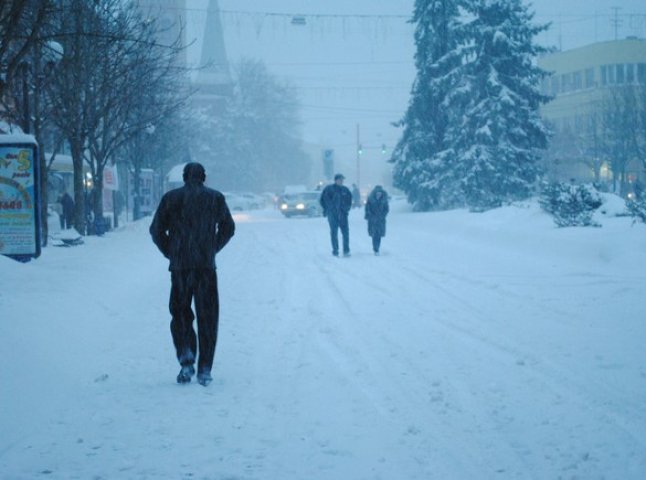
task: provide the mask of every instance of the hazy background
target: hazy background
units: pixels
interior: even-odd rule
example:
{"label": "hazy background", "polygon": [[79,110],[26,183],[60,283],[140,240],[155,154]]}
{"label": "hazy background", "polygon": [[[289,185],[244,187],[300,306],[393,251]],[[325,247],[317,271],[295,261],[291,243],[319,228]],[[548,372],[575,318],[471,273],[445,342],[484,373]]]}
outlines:
{"label": "hazy background", "polygon": [[[413,25],[406,23],[412,13],[415,0],[219,0],[228,60],[233,64],[242,57],[261,58],[272,73],[289,81],[297,89],[302,105],[303,133],[311,154],[319,158],[322,147],[335,150],[335,170],[343,171],[348,179],[346,183],[355,183],[357,176],[357,125],[363,150],[359,167],[362,189],[379,182],[390,186],[390,166],[385,162],[399,137],[399,129],[391,125],[401,117],[407,107],[410,88],[415,75],[414,62]],[[590,43],[629,36],[646,37],[646,3],[642,0],[540,0],[532,3],[537,23],[552,23],[552,27],[538,38],[541,44],[566,50]],[[188,53],[189,63],[198,64],[208,0],[187,0],[187,21],[188,41],[195,40]],[[293,14],[305,14],[306,25],[292,25]],[[382,145],[386,145],[387,153],[382,155]]]}

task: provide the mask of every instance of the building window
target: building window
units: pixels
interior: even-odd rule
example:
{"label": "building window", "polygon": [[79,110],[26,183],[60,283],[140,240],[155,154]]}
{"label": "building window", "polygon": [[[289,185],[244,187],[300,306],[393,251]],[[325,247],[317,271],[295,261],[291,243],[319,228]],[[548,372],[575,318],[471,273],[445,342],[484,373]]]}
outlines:
{"label": "building window", "polygon": [[561,77],[561,91],[564,93],[571,91],[571,74],[562,74]]}
{"label": "building window", "polygon": [[646,84],[646,63],[639,63],[637,66],[637,78],[638,82],[642,84]]}
{"label": "building window", "polygon": [[582,81],[582,73],[579,71],[573,73],[573,89],[575,90],[579,90],[583,88]]}
{"label": "building window", "polygon": [[589,68],[585,70],[585,88],[593,88],[594,86],[594,70],[593,68]]}
{"label": "building window", "polygon": [[611,85],[616,83],[615,68],[615,66],[613,65],[608,65],[608,84],[612,84]]}
{"label": "building window", "polygon": [[634,64],[626,64],[625,68],[627,69],[625,70],[626,76],[626,83],[631,84],[635,83],[634,66]]}
{"label": "building window", "polygon": [[601,85],[603,86],[607,85],[608,81],[607,74],[607,67],[606,65],[602,65],[600,68],[601,78]]}
{"label": "building window", "polygon": [[617,84],[621,84],[625,83],[625,77],[624,64],[618,64],[614,67],[616,67],[616,82]]}
{"label": "building window", "polygon": [[552,76],[551,79],[551,94],[553,95],[557,95],[559,92],[559,81],[557,76]]}

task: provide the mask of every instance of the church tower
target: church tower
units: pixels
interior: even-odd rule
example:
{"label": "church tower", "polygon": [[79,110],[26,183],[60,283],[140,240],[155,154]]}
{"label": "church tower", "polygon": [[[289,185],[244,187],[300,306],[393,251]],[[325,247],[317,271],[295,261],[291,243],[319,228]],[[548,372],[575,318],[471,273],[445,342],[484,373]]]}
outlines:
{"label": "church tower", "polygon": [[194,100],[195,104],[201,106],[212,107],[217,111],[223,100],[233,92],[233,86],[225,46],[219,7],[217,0],[210,0],[207,13],[203,38],[200,65],[194,84],[197,89]]}

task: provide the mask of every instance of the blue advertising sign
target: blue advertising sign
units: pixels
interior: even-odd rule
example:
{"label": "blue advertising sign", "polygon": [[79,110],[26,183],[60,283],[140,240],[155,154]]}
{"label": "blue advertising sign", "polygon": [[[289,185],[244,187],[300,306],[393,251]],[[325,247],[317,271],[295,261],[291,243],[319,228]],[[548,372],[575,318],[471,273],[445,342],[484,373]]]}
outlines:
{"label": "blue advertising sign", "polygon": [[27,135],[0,135],[0,254],[6,255],[22,261],[39,256],[41,252],[40,184],[40,175],[37,148],[37,144],[33,136]]}

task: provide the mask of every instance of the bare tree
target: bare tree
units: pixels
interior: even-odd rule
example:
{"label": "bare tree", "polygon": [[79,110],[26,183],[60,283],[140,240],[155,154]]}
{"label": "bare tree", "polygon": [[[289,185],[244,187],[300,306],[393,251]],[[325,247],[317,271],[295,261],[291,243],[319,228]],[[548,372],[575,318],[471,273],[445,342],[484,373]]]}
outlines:
{"label": "bare tree", "polygon": [[48,212],[47,197],[48,179],[45,152],[48,147],[43,136],[43,132],[47,124],[48,101],[45,87],[59,53],[58,44],[52,43],[50,19],[54,16],[55,6],[51,0],[16,0],[0,2],[0,101],[2,105],[0,109],[10,125],[19,124],[23,131],[34,135],[38,144],[40,179],[42,244],[47,245],[48,233],[47,216]]}
{"label": "bare tree", "polygon": [[[102,197],[103,189],[103,172],[108,163],[117,161],[115,155],[125,143],[152,129],[168,115],[181,106],[187,97],[182,88],[185,71],[178,65],[177,58],[182,48],[179,35],[174,44],[162,46],[155,41],[159,34],[159,28],[156,22],[149,19],[144,20],[134,6],[122,8],[118,0],[106,0],[103,7],[113,14],[104,16],[97,30],[102,32],[100,43],[105,40],[105,45],[99,48],[107,53],[96,66],[92,83],[89,114],[90,126],[88,133],[88,161],[94,182],[93,210],[96,219],[101,219],[103,215]],[[135,162],[135,178],[142,166]]]}
{"label": "bare tree", "polygon": [[[182,103],[182,98],[177,95],[179,78],[183,73],[174,60],[179,51],[179,45],[162,46],[154,42],[158,31],[155,22],[142,19],[133,5],[116,0],[98,0],[91,2],[80,0],[67,0],[60,21],[59,35],[64,47],[64,55],[56,81],[56,124],[64,133],[69,143],[74,167],[75,225],[80,232],[89,226],[88,213],[93,212],[96,219],[102,217],[103,170],[122,145]],[[91,173],[94,187],[90,193],[84,182],[84,163]]]}
{"label": "bare tree", "polygon": [[85,232],[85,202],[86,198],[83,164],[90,123],[89,118],[89,104],[92,75],[95,66],[101,59],[101,52],[95,48],[92,27],[97,12],[91,3],[80,0],[68,0],[63,3],[56,21],[57,38],[63,46],[64,54],[59,66],[58,74],[52,83],[54,110],[53,121],[63,134],[69,145],[73,166],[74,176],[73,180],[75,208],[74,225],[79,232]]}
{"label": "bare tree", "polygon": [[[24,61],[34,46],[43,40],[40,36],[41,31],[46,24],[48,16],[52,13],[52,2],[48,0],[3,0],[0,4],[0,98],[4,102],[7,88],[19,81],[17,77],[24,74],[25,65]],[[11,114],[16,109],[8,107],[7,112]],[[4,105],[11,107],[16,105]]]}
{"label": "bare tree", "polygon": [[584,155],[583,158],[583,163],[593,171],[595,182],[598,183],[601,181],[601,173],[603,165],[607,160],[603,147],[601,127],[600,128],[601,121],[599,112],[595,109],[587,118],[587,123],[584,136],[579,142],[582,147]]}
{"label": "bare tree", "polygon": [[640,97],[643,86],[629,85],[623,85],[609,89],[602,103],[602,143],[605,154],[609,158],[613,177],[613,191],[625,195],[628,181],[626,171],[630,163],[638,159],[642,150],[644,129],[641,125],[641,120],[644,116],[644,104],[640,102]]}
{"label": "bare tree", "polygon": [[204,116],[209,119],[210,136],[205,143],[204,155],[207,166],[223,174],[222,189],[264,190],[277,190],[290,183],[305,183],[309,175],[309,161],[302,149],[300,132],[299,103],[294,89],[271,74],[261,61],[246,59],[237,64],[236,79],[233,95],[226,99],[223,110]]}
{"label": "bare tree", "polygon": [[637,110],[635,117],[636,121],[635,136],[635,146],[642,163],[643,170],[646,171],[646,84],[641,84],[637,87],[635,87],[635,106]]}

